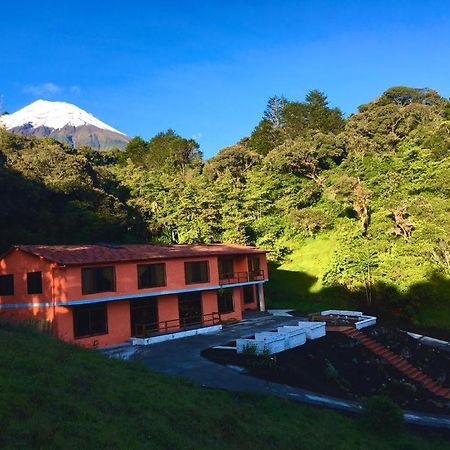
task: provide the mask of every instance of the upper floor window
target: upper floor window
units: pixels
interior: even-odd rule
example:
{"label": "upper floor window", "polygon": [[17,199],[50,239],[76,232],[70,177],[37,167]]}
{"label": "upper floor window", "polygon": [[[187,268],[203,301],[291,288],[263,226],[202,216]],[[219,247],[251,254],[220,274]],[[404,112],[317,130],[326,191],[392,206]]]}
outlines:
{"label": "upper floor window", "polygon": [[165,263],[156,263],[154,264],[141,264],[137,266],[138,270],[138,288],[140,289],[156,287],[161,286],[165,286],[166,284]]}
{"label": "upper floor window", "polygon": [[249,280],[253,280],[258,279],[262,274],[261,268],[260,265],[260,257],[258,256],[249,256],[248,258],[248,262]]}
{"label": "upper floor window", "polygon": [[222,279],[220,280],[233,278],[234,274],[233,272],[234,268],[233,265],[233,259],[231,258],[220,258],[218,259],[219,279]]}
{"label": "upper floor window", "polygon": [[0,275],[0,295],[14,295],[14,275],[10,274],[6,275]]}
{"label": "upper floor window", "polygon": [[185,262],[185,280],[186,284],[205,283],[209,282],[209,268],[208,261],[201,261],[197,262]]}
{"label": "upper floor window", "polygon": [[39,270],[39,272],[28,272],[27,275],[27,290],[28,294],[38,294],[42,293],[42,274]]}
{"label": "upper floor window", "polygon": [[97,267],[93,268],[82,268],[82,294],[90,294],[104,292],[108,292],[115,291],[116,288],[115,283],[115,274],[114,267]]}

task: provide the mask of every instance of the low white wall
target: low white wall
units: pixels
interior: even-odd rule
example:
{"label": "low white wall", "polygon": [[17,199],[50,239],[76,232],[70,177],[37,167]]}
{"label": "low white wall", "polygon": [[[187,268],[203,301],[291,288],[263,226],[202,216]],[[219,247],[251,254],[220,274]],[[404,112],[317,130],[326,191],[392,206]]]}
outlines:
{"label": "low white wall", "polygon": [[132,345],[149,345],[171,340],[183,338],[200,334],[207,334],[217,332],[223,328],[221,324],[207,327],[197,328],[199,329],[188,330],[182,331],[145,338],[131,338]]}
{"label": "low white wall", "polygon": [[299,322],[298,326],[290,326],[278,327],[278,332],[285,333],[296,330],[302,330],[306,335],[306,339],[316,339],[322,337],[326,335],[326,322]]}
{"label": "low white wall", "polygon": [[324,310],[326,311],[321,311],[321,315],[323,316],[332,315],[340,315],[354,317],[360,317],[364,314],[362,312],[358,311],[335,310],[334,310]]}
{"label": "low white wall", "polygon": [[256,355],[260,355],[266,352],[270,355],[294,348],[304,344],[306,341],[306,332],[294,326],[294,330],[286,330],[283,332],[261,332],[255,333],[254,339],[236,339],[236,347],[237,353],[245,353],[248,348],[253,348]]}
{"label": "low white wall", "polygon": [[298,328],[294,329],[286,332],[263,332],[255,334],[255,339],[260,339],[275,340],[280,338],[280,336],[284,339],[284,351],[302,345],[306,342],[306,335],[305,331]]}
{"label": "low white wall", "polygon": [[369,326],[375,325],[376,323],[377,318],[372,316],[363,316],[362,320],[359,321],[355,323],[355,328],[359,330],[365,328]]}
{"label": "low white wall", "polygon": [[326,335],[326,322],[308,322],[310,323],[299,322],[299,326],[305,329],[306,333],[308,339],[316,339],[322,337]]}
{"label": "low white wall", "polygon": [[266,351],[269,355],[281,352],[285,350],[285,344],[283,336],[279,336],[278,339],[268,339],[264,340],[248,339],[236,339],[236,349],[237,353],[245,353],[247,348],[254,348],[255,354],[260,355]]}

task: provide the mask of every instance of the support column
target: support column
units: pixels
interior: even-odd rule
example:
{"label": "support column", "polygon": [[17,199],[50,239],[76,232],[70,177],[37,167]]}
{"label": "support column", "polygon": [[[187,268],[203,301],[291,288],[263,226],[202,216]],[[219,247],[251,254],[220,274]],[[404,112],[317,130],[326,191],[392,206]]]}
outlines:
{"label": "support column", "polygon": [[261,283],[257,285],[259,301],[259,310],[261,311],[265,311],[265,301],[264,296],[263,283]]}

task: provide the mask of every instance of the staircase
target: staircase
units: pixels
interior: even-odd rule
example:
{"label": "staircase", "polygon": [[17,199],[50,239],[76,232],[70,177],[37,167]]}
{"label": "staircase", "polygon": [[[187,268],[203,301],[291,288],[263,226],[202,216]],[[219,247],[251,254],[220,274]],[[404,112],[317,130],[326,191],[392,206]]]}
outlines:
{"label": "staircase", "polygon": [[435,395],[445,399],[450,400],[450,389],[442,387],[434,380],[416,368],[405,359],[396,354],[372,338],[359,331],[354,328],[349,327],[338,331],[361,342],[364,346],[375,354],[385,359],[390,364],[410,379],[420,384],[430,392]]}

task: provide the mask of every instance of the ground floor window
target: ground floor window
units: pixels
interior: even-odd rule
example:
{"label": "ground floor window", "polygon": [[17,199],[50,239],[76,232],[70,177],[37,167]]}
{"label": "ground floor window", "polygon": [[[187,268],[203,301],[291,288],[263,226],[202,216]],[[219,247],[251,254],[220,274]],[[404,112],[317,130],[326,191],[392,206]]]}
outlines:
{"label": "ground floor window", "polygon": [[218,292],[218,310],[221,314],[234,312],[233,294],[233,290],[234,289],[231,288],[227,289],[223,289],[219,291]]}
{"label": "ground floor window", "polygon": [[191,292],[189,293],[179,294],[178,298],[180,326],[183,327],[202,324],[202,296],[200,292]]}
{"label": "ground floor window", "polygon": [[101,303],[96,303],[85,305],[75,306],[73,309],[74,331],[74,337],[77,338],[85,337],[102,334],[106,334],[108,332],[107,319],[107,304],[103,302]]}
{"label": "ground floor window", "polygon": [[244,294],[244,303],[247,304],[254,303],[255,298],[254,295],[254,286],[252,285],[246,285],[248,286],[244,286],[243,290]]}
{"label": "ground floor window", "polygon": [[158,316],[158,301],[157,297],[149,297],[130,300],[131,335],[137,337],[146,337],[159,329]]}

